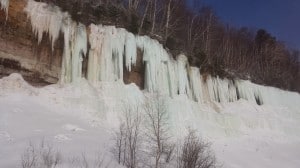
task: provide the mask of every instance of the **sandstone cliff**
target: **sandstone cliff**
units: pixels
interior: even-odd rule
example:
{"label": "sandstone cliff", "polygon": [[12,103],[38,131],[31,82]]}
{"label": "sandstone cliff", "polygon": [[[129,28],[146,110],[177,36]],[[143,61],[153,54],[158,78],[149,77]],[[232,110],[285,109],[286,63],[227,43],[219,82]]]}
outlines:
{"label": "sandstone cliff", "polygon": [[27,80],[33,82],[33,83],[40,82],[54,83],[58,81],[58,76],[59,78],[63,41],[59,39],[55,46],[55,49],[52,53],[49,40],[46,37],[39,46],[37,43],[37,40],[32,32],[31,27],[26,15],[23,10],[26,5],[26,0],[10,0],[8,19],[6,21],[6,15],[4,11],[0,11],[0,74],[1,76],[9,74],[15,72],[21,73]]}

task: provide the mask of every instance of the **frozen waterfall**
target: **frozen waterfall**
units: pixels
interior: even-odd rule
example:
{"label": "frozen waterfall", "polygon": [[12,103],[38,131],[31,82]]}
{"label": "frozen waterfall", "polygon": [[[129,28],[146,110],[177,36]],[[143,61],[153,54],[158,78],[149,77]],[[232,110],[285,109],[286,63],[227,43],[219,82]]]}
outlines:
{"label": "frozen waterfall", "polygon": [[24,9],[30,19],[33,31],[38,38],[38,42],[40,43],[43,37],[44,33],[48,33],[51,43],[52,41],[52,50],[54,49],[54,45],[59,36],[61,31],[64,35],[64,39],[65,43],[64,48],[64,54],[62,63],[61,82],[64,83],[75,82],[81,77],[82,73],[81,71],[82,67],[82,56],[85,56],[87,52],[87,35],[86,28],[83,24],[74,22],[71,18],[67,12],[61,12],[60,8],[55,6],[51,6],[45,3],[37,2],[33,0],[29,0],[25,9]]}
{"label": "frozen waterfall", "polygon": [[125,67],[130,71],[131,69],[131,65],[134,65],[136,63],[137,51],[135,37],[133,34],[128,32],[124,29],[120,28],[116,28],[113,26],[109,26],[95,25],[93,24],[89,26],[91,32],[89,36],[89,40],[91,47],[89,53],[88,69],[88,73],[87,77],[90,82],[94,84],[101,81],[114,81],[123,80],[123,62],[125,58]]}
{"label": "frozen waterfall", "polygon": [[[73,21],[68,13],[60,11],[60,8],[43,3],[29,0],[25,9],[31,22],[33,31],[38,38],[38,43],[42,40],[44,33],[48,33],[54,50],[55,41],[58,39],[60,33],[63,33],[65,41],[62,68],[61,82],[66,83],[75,82],[82,77],[82,60],[89,49],[87,73],[87,78],[90,83],[95,85],[100,82],[113,82],[118,81],[123,82],[123,69],[130,71],[136,63],[138,49],[142,51],[143,61],[145,69],[144,80],[145,90],[152,93],[158,93],[172,97],[179,95],[184,96],[200,103],[213,102],[225,103],[237,101],[239,99],[244,99],[257,104],[278,105],[283,105],[289,107],[293,107],[300,104],[299,93],[285,92],[279,89],[257,85],[247,81],[235,79],[223,79],[206,75],[203,78],[200,73],[199,68],[190,66],[186,56],[181,54],[174,60],[172,56],[158,41],[146,36],[139,36],[131,33],[122,28],[117,28],[113,26],[96,25],[92,24],[87,27],[80,23]],[[8,1],[0,0],[2,7],[6,9]],[[86,48],[89,42],[90,48]]]}

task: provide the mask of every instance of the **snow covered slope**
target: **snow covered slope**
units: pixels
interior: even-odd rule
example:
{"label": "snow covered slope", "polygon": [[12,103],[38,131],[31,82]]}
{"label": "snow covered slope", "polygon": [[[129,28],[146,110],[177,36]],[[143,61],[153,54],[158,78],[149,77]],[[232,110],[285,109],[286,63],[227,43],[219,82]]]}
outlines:
{"label": "snow covered slope", "polygon": [[[0,167],[18,167],[21,163],[21,157],[30,142],[36,144],[44,140],[61,152],[64,158],[62,167],[72,167],[71,157],[81,157],[82,152],[86,154],[87,159],[92,162],[97,154],[105,154],[107,160],[112,160],[110,167],[117,167],[110,151],[113,144],[112,137],[112,132],[117,126],[122,113],[122,106],[124,102],[130,104],[138,104],[148,97],[154,96],[146,92],[141,92],[135,84],[125,85],[121,82],[100,82],[96,87],[89,84],[86,80],[82,79],[78,84],[52,85],[42,88],[35,88],[29,85],[17,74],[13,74],[0,80]],[[172,135],[176,137],[183,137],[187,127],[191,127],[199,131],[204,138],[210,141],[219,161],[224,167],[233,168],[246,167],[244,168],[287,167],[294,168],[299,167],[300,163],[298,157],[300,153],[300,109],[294,110],[284,107],[280,107],[265,105],[259,106],[255,103],[247,101],[242,99],[231,103],[221,103],[202,104],[190,100],[185,96],[177,96],[173,98],[167,97],[167,106]]]}

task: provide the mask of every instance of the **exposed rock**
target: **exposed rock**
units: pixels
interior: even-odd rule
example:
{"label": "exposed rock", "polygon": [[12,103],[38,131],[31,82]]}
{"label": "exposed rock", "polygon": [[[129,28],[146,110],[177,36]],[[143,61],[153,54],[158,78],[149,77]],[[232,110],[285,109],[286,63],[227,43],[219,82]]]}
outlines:
{"label": "exposed rock", "polygon": [[144,89],[144,67],[142,53],[140,50],[138,50],[137,57],[136,65],[132,67],[131,72],[127,72],[129,71],[125,68],[124,69],[124,82],[125,84],[134,83],[138,86],[141,88],[139,89]]}
{"label": "exposed rock", "polygon": [[5,12],[0,10],[0,64],[1,68],[0,75],[2,76],[7,75],[13,72],[17,72],[22,74],[24,78],[32,82],[39,81],[49,83],[53,83],[57,82],[60,72],[61,58],[63,45],[63,40],[59,39],[55,46],[55,51],[52,53],[49,39],[45,37],[40,45],[37,44],[37,40],[32,32],[31,27],[26,15],[23,10],[26,5],[26,0],[10,0],[8,20],[6,20]]}

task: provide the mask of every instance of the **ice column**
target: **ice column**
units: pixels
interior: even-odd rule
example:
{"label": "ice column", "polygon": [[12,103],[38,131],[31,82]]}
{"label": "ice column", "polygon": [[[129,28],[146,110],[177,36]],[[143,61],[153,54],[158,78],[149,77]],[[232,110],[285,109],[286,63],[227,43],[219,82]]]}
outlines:
{"label": "ice column", "polygon": [[194,100],[201,103],[203,102],[202,84],[202,79],[201,77],[199,68],[193,67],[191,67],[190,71],[190,75],[189,75],[190,77],[191,89]]}

